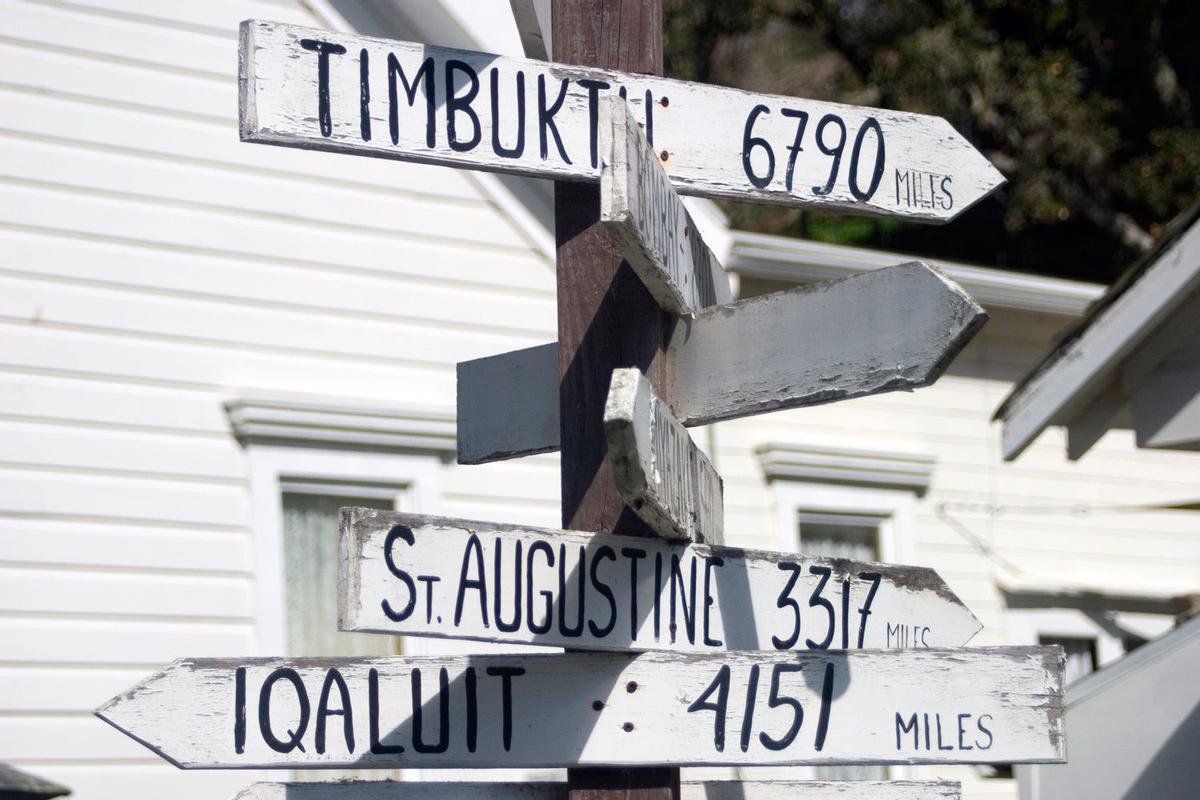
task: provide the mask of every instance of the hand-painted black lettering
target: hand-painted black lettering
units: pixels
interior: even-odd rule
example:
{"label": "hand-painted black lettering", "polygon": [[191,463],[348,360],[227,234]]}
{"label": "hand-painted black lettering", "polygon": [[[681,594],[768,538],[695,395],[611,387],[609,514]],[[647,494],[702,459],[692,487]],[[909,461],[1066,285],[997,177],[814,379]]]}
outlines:
{"label": "hand-painted black lettering", "polygon": [[930,627],[922,627],[920,630],[920,642],[922,647],[928,648],[929,646],[928,642],[926,641],[926,637],[930,630]]}
{"label": "hand-painted black lettering", "polygon": [[299,43],[303,49],[318,52],[318,117],[321,134],[325,137],[330,137],[332,133],[331,111],[329,77],[329,54],[340,55],[347,52],[345,47],[337,44],[311,39],[301,39]]}
{"label": "hand-painted black lettering", "polygon": [[418,575],[416,580],[425,584],[426,606],[426,610],[427,624],[432,624],[433,612],[433,584],[441,580],[440,576],[430,575]]}
{"label": "hand-painted black lettering", "polygon": [[836,616],[834,608],[830,601],[822,597],[821,593],[829,580],[831,575],[831,567],[815,565],[809,567],[809,573],[822,576],[819,582],[812,592],[808,603],[809,607],[821,607],[825,609],[828,616],[828,625],[825,637],[821,642],[816,642],[811,639],[806,639],[807,648],[824,650],[828,648],[834,637]]}
{"label": "hand-painted black lettering", "polygon": [[777,567],[781,570],[790,573],[786,583],[779,595],[776,602],[778,608],[791,608],[793,613],[793,628],[787,638],[782,638],[772,635],[772,643],[775,648],[781,650],[786,650],[794,647],[799,637],[801,629],[801,616],[799,604],[790,595],[801,573],[801,565],[789,562],[778,562]]}
{"label": "hand-painted black lettering", "polygon": [[841,649],[846,650],[849,646],[849,630],[850,587],[851,583],[849,579],[842,580],[841,605]]}
{"label": "hand-painted black lettering", "polygon": [[742,752],[747,752],[751,736],[760,670],[759,665],[755,664],[751,667],[747,688],[743,717],[740,735],[740,748]]}
{"label": "hand-painted black lettering", "polygon": [[724,559],[716,556],[706,556],[704,560],[704,595],[703,628],[702,638],[704,646],[715,647],[723,647],[723,641],[712,637],[710,633],[710,615],[711,607],[716,603],[712,593],[712,570],[724,566]]}
{"label": "hand-painted black lettering", "polygon": [[[258,710],[260,731],[265,742],[271,749],[281,753],[288,753],[295,749],[305,752],[302,742],[309,721],[310,703],[304,683],[298,673],[293,669],[285,667],[274,670],[263,683],[260,692]],[[291,683],[296,693],[299,706],[299,717],[295,730],[288,730],[288,738],[285,742],[276,737],[271,726],[270,708],[273,686],[281,679]]]}
{"label": "hand-painted black lettering", "polygon": [[[840,117],[834,114],[827,114],[819,121],[815,135],[818,148],[823,153],[833,157],[828,178],[824,187],[812,186],[813,193],[819,196],[824,196],[830,193],[836,181],[847,136],[846,126]],[[837,144],[830,146],[826,144],[823,134],[830,123],[837,125],[840,134]]]}
{"label": "hand-painted black lettering", "polygon": [[514,574],[512,588],[514,611],[511,623],[504,621],[502,614],[503,598],[502,571],[502,561],[503,537],[496,536],[494,542],[495,549],[494,558],[494,573],[492,590],[494,603],[494,617],[498,630],[505,632],[514,632],[519,629],[521,622],[522,568],[522,543],[519,539],[515,543],[515,555],[513,561]]}
{"label": "hand-painted black lettering", "polygon": [[637,641],[638,626],[639,622],[637,600],[639,584],[638,582],[637,561],[647,555],[646,551],[640,548],[624,547],[621,551],[622,555],[629,559],[630,567],[630,635],[631,641]]}
{"label": "hand-painted black lettering", "polygon": [[360,72],[360,134],[363,141],[371,141],[370,94],[369,71],[369,56],[367,48],[361,48],[359,62]]}
{"label": "hand-painted black lettering", "polygon": [[868,617],[872,614],[871,607],[882,580],[882,574],[873,572],[863,572],[858,575],[859,579],[869,581],[871,584],[866,598],[859,609],[860,621],[856,647],[863,648]]}
{"label": "hand-painted black lettering", "polygon": [[235,753],[241,755],[244,751],[246,736],[246,667],[238,667],[235,671],[235,708],[234,737]]}
{"label": "hand-painted black lettering", "polygon": [[984,720],[991,720],[994,718],[989,714],[980,714],[976,721],[977,728],[987,736],[987,743],[983,744],[976,740],[975,745],[978,749],[985,750],[990,749],[994,741],[992,733],[984,724]]}
{"label": "hand-painted black lettering", "polygon": [[578,611],[576,623],[572,627],[566,624],[567,574],[566,544],[560,544],[559,553],[558,576],[558,630],[562,636],[570,638],[577,638],[582,635],[584,629],[585,609],[585,590],[586,586],[583,572],[585,563],[585,547],[581,545],[578,549],[578,567],[574,574],[577,591],[577,601]]}
{"label": "hand-painted black lettering", "polygon": [[538,115],[540,156],[543,161],[547,159],[549,153],[547,131],[553,135],[559,156],[565,164],[572,163],[566,152],[554,118],[563,105],[569,84],[569,79],[565,78],[561,79],[558,96],[553,104],[547,108],[546,101],[546,92],[545,75],[538,74]]}
{"label": "hand-painted black lettering", "polygon": [[[329,669],[326,674],[319,700],[315,724],[315,749],[318,754],[324,754],[326,747],[326,721],[328,716],[340,714],[343,718],[343,733],[347,753],[354,753],[355,744],[352,707],[349,689],[341,673],[336,669]],[[330,689],[336,684],[339,694],[339,708],[333,710],[329,706]]]}
{"label": "hand-painted black lettering", "polygon": [[394,754],[404,753],[404,747],[400,745],[391,745],[383,744],[380,739],[379,708],[380,710],[379,680],[378,669],[370,668],[368,672],[368,705],[370,752],[377,755]]}
{"label": "hand-painted black lettering", "polygon": [[512,678],[526,674],[526,669],[519,667],[487,667],[486,671],[489,676],[497,676],[501,678],[502,698],[502,743],[506,752],[511,750],[513,723],[513,699]]}
{"label": "hand-painted black lettering", "polygon": [[940,713],[935,714],[935,721],[937,732],[937,749],[940,751],[950,751],[954,750],[953,744],[943,745],[943,740],[942,727]]}
{"label": "hand-painted black lettering", "polygon": [[770,751],[779,751],[786,749],[795,739],[802,725],[804,716],[803,707],[797,698],[781,694],[781,680],[783,675],[790,673],[800,673],[803,668],[801,664],[787,663],[780,663],[773,666],[767,706],[772,709],[787,705],[792,711],[792,721],[782,737],[777,739],[769,735],[765,730],[760,733],[760,743]]}
{"label": "hand-painted black lettering", "polygon": [[466,719],[466,730],[465,735],[468,752],[475,753],[477,746],[478,718],[477,675],[475,667],[467,667],[464,674],[464,681],[466,697],[465,713]]}
{"label": "hand-painted black lettering", "polygon": [[414,106],[417,89],[421,81],[425,81],[424,94],[426,101],[426,145],[429,149],[436,146],[435,64],[432,57],[425,59],[410,83],[399,61],[393,53],[388,53],[389,127],[391,139],[394,145],[399,143],[399,111],[397,78],[403,85],[409,107]]}
{"label": "hand-painted black lettering", "polygon": [[647,142],[652,150],[654,144],[654,103],[652,91],[646,88],[644,95],[645,131]]}
{"label": "hand-painted black lettering", "polygon": [[552,567],[556,564],[553,549],[546,541],[536,540],[530,546],[527,554],[526,567],[527,578],[526,591],[526,602],[527,626],[531,632],[539,635],[549,632],[553,623],[553,592],[544,589],[538,592],[545,600],[545,610],[544,621],[539,623],[534,620],[534,597],[535,579],[533,569],[533,560],[536,553],[540,552],[544,553],[547,566]]}
{"label": "hand-painted black lettering", "polygon": [[926,751],[931,750],[931,740],[930,742],[931,727],[928,713],[923,713],[924,725],[924,731],[925,747]]}
{"label": "hand-painted black lettering", "polygon": [[787,148],[790,152],[785,173],[785,188],[790,192],[793,186],[794,167],[799,153],[803,151],[802,143],[809,117],[809,114],[805,111],[787,108],[783,108],[780,113],[785,117],[799,119],[793,143]]}
{"label": "hand-painted black lettering", "polygon": [[957,715],[958,741],[958,749],[961,751],[967,751],[975,749],[972,746],[965,743],[964,738],[966,731],[963,724],[965,719],[970,719],[972,715],[968,713],[961,713]]}
{"label": "hand-painted black lettering", "polygon": [[913,749],[919,751],[920,747],[919,732],[918,728],[919,724],[918,715],[914,712],[907,723],[904,722],[900,712],[895,712],[895,721],[896,749],[902,751],[902,733],[907,733],[911,731],[913,735]]}
{"label": "hand-painted black lettering", "polygon": [[[883,175],[885,159],[885,149],[884,138],[878,121],[873,117],[868,117],[859,129],[852,149],[849,178],[849,187],[853,196],[860,201],[868,201],[876,191]],[[861,148],[865,135],[870,130],[875,134],[876,142],[876,157],[868,187],[865,191],[860,189],[858,183],[858,167]]]}
{"label": "hand-painted black lettering", "polygon": [[945,197],[941,202],[944,210],[951,210],[953,207],[953,197],[951,191],[950,193],[949,185],[952,181],[951,176],[944,176],[941,182],[941,191]]}
{"label": "hand-painted black lettering", "polygon": [[833,696],[835,669],[832,661],[825,665],[822,684],[821,701],[814,745],[816,751],[822,751],[828,732]]}
{"label": "hand-painted black lettering", "polygon": [[[727,665],[722,665],[714,679],[701,695],[689,705],[687,712],[710,711],[715,712],[713,746],[717,752],[723,752],[725,743],[726,714],[731,677],[731,668]],[[708,701],[715,691],[718,697],[715,703]]]}
{"label": "hand-painted black lettering", "polygon": [[414,534],[409,527],[402,525],[395,525],[389,531],[385,539],[383,551],[385,563],[389,572],[404,584],[407,590],[407,602],[400,611],[395,611],[386,598],[381,601],[381,606],[385,615],[393,622],[402,622],[410,616],[415,608],[416,596],[416,588],[412,578],[407,572],[399,568],[394,560],[393,549],[398,538],[411,546],[415,544]]}
{"label": "hand-painted black lettering", "polygon": [[[481,542],[476,534],[472,533],[469,537],[464,549],[457,594],[454,621],[455,626],[459,625],[461,621],[466,590],[471,589],[478,591],[479,597],[481,621],[485,628],[489,627],[487,604],[487,590]],[[478,578],[469,579],[468,574],[473,560]]]}
{"label": "hand-painted black lettering", "polygon": [[653,629],[655,642],[660,640],[660,619],[662,580],[662,551],[655,552],[655,560],[653,604]]}
{"label": "hand-painted black lettering", "polygon": [[[457,152],[466,152],[474,149],[481,142],[482,132],[479,118],[471,105],[479,91],[479,79],[477,73],[468,63],[455,59],[448,59],[445,63],[445,99],[447,140],[451,149]],[[471,122],[472,135],[464,141],[458,139],[456,119],[459,113],[465,114]],[[458,96],[454,73],[459,71],[467,78],[469,88],[465,94]]]}
{"label": "hand-painted black lettering", "polygon": [[494,67],[490,70],[490,85],[492,136],[492,149],[499,156],[507,158],[519,158],[523,154],[525,143],[525,89],[524,74],[521,70],[516,71],[517,131],[516,144],[511,149],[503,146],[500,139],[501,120],[499,94],[499,79],[498,68]]}
{"label": "hand-painted black lettering", "polygon": [[598,124],[599,111],[598,96],[600,90],[610,88],[610,83],[591,79],[581,79],[576,81],[588,91],[589,127],[589,141],[590,163],[593,169],[598,167]]}
{"label": "hand-painted black lettering", "polygon": [[423,741],[423,709],[420,668],[413,668],[410,676],[412,705],[412,742],[415,751],[419,753],[442,753],[448,751],[450,727],[449,718],[449,680],[447,668],[443,667],[439,670],[438,702],[439,706],[439,730],[437,743],[428,744]]}
{"label": "hand-painted black lettering", "polygon": [[617,623],[617,606],[615,598],[610,586],[601,579],[598,574],[598,567],[601,560],[605,559],[616,561],[616,552],[609,545],[600,545],[592,555],[589,571],[590,578],[592,585],[607,601],[610,607],[609,621],[603,626],[597,626],[594,620],[589,620],[588,625],[591,634],[597,638],[603,638],[611,632]]}
{"label": "hand-painted black lettering", "polygon": [[678,555],[672,553],[671,560],[670,591],[670,640],[673,644],[676,640],[677,629],[676,620],[676,586],[679,585],[679,599],[689,644],[695,644],[697,580],[697,561],[694,555],[690,558],[690,595],[684,596],[684,579],[680,566],[680,559]]}
{"label": "hand-painted black lettering", "polygon": [[[769,143],[765,138],[752,136],[753,127],[760,114],[770,114],[770,109],[765,105],[759,104],[754,107],[749,114],[745,123],[742,148],[742,162],[744,171],[753,186],[757,188],[765,188],[772,180],[775,169],[775,156]],[[767,169],[762,175],[756,174],[753,169],[751,153],[756,148],[762,148],[767,158]]]}

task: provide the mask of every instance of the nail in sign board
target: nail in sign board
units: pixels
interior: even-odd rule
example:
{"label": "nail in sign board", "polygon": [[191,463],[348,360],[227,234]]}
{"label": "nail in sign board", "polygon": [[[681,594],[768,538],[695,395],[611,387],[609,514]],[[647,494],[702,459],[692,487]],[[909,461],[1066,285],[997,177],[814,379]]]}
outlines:
{"label": "nail in sign board", "polygon": [[[494,783],[468,781],[438,782],[360,781],[329,783],[315,782],[255,783],[238,793],[232,800],[428,800],[432,797],[438,800],[568,800],[568,785],[564,782]],[[855,781],[851,784],[842,782],[775,780],[681,782],[679,800],[847,800],[850,796],[857,800],[961,800],[961,787],[957,781]]]}
{"label": "nail in sign board", "polygon": [[366,37],[262,21],[246,21],[241,28],[239,81],[242,140],[503,172],[563,180],[599,179],[599,108],[601,97],[626,96],[655,150],[668,152],[664,167],[680,193],[846,209],[861,213],[939,222],[952,219],[1005,181],[995,168],[942,118],[756,93],[675,80]]}
{"label": "nail in sign board", "polygon": [[972,650],[832,651],[818,653],[626,654],[560,654],[352,659],[181,659],[109,702],[96,714],[179,766],[220,768],[491,767],[774,765],[1062,762],[1062,648],[1051,646],[985,648]]}
{"label": "nail in sign board", "polygon": [[701,545],[646,538],[513,526],[358,508],[343,509],[339,551],[339,628],[346,630],[604,650],[714,651],[958,647],[967,643],[982,626],[932,569]]}
{"label": "nail in sign board", "polygon": [[624,256],[662,308],[675,314],[686,314],[710,306],[731,303],[732,295],[727,276],[716,255],[707,247],[694,223],[625,102],[618,97],[607,97],[601,104],[601,128],[600,219],[617,241]]}
{"label": "nail in sign board", "polygon": [[[819,404],[897,390],[909,390],[932,384],[985,322],[988,315],[962,289],[936,269],[921,262],[912,262],[836,280],[764,295],[682,316],[675,322],[664,355],[672,415],[688,427],[772,411]],[[458,463],[473,464],[558,449],[557,348],[551,344],[458,364]]]}
{"label": "nail in sign board", "polygon": [[613,371],[604,416],[607,457],[612,467],[616,485],[626,504],[662,537],[718,544],[723,542],[723,482],[708,458],[694,443],[684,427],[672,417],[666,405],[655,393],[646,377],[637,368],[620,368]]}

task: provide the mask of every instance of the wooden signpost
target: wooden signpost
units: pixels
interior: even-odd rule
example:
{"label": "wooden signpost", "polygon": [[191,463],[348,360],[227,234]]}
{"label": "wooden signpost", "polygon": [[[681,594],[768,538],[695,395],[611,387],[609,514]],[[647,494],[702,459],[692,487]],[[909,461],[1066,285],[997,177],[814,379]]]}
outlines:
{"label": "wooden signpost", "polygon": [[601,144],[604,157],[601,163],[600,186],[600,219],[618,243],[625,258],[664,310],[677,314],[688,314],[709,306],[728,304],[733,300],[727,276],[716,255],[708,248],[643,132],[621,98],[609,96],[601,104]]}
{"label": "wooden signpost", "polygon": [[[351,781],[340,783],[254,783],[234,796],[233,800],[430,800],[431,796],[436,800],[568,800],[565,783],[488,783],[463,781],[427,783],[411,781]],[[823,781],[707,781],[702,783],[686,782],[679,785],[680,800],[848,800],[846,784]],[[853,781],[853,800],[961,800],[960,783],[952,781]]]}
{"label": "wooden signpost", "polygon": [[562,654],[356,659],[182,659],[101,707],[96,714],[178,766],[220,768],[569,767],[569,784],[254,784],[240,800],[413,800],[433,792],[446,800],[797,800],[854,796],[872,800],[957,799],[958,784],[910,782],[844,784],[747,781],[680,784],[678,766],[1062,762],[1062,648],[1023,647],[959,649],[981,625],[931,569],[722,548],[722,479],[683,427],[930,384],[986,319],[979,306],[937,271],[918,261],[839,281],[733,302],[725,273],[676,195],[677,191],[939,221],[952,218],[1001,183],[998,173],[943,120],[926,116],[764,95],[663,79],[661,4],[541,1],[517,4],[524,39],[576,67],[252,21],[242,23],[239,83],[243,140],[554,178],[559,320],[557,343],[458,365],[459,462],[472,463],[561,449],[563,528],[552,530],[345,508],[339,550],[339,620],[341,629],[577,648]]}
{"label": "wooden signpost", "polygon": [[[334,784],[315,782],[281,783],[256,783],[239,793],[233,800],[429,800],[432,796],[436,800],[568,800],[567,783],[522,783],[354,781]],[[847,784],[838,782],[779,780],[682,782],[680,794],[681,800],[847,800]],[[960,783],[951,781],[854,781],[853,800],[961,800]]]}
{"label": "wooden signpost", "polygon": [[608,650],[667,650],[679,652],[883,648],[944,648],[965,646],[981,625],[934,571],[927,568],[857,562],[627,536],[523,527],[356,508],[343,511],[340,545],[339,627],[350,630]]}
{"label": "wooden signpost", "polygon": [[100,709],[97,715],[184,768],[343,767],[506,767],[708,765],[924,764],[1052,762],[1062,760],[1062,653],[1049,647],[999,647],[968,650],[860,650],[794,653],[735,652],[703,655],[594,653],[354,659],[180,659]]}
{"label": "wooden signpost", "polygon": [[[240,32],[241,137],[249,141],[529,175],[559,180],[596,181],[600,172],[599,111],[601,98],[615,95],[626,99],[656,151],[664,154],[663,167],[680,193],[852,210],[856,212],[938,222],[951,220],[1004,182],[1002,175],[943,118],[757,93],[639,74],[435,47],[261,21],[247,21]],[[560,52],[571,44],[555,40]]]}
{"label": "wooden signpost", "polygon": [[[676,420],[688,427],[772,411],[820,404],[896,390],[908,390],[932,384],[988,318],[981,308],[941,272],[921,262],[912,262],[843,279],[755,297],[680,317],[661,357],[672,394],[666,400]],[[548,345],[459,364],[459,463],[473,464],[558,449],[551,420],[556,414],[554,345]],[[487,378],[494,381],[489,393],[482,387]]]}
{"label": "wooden signpost", "polygon": [[608,457],[617,486],[626,504],[663,538],[722,544],[723,512],[723,481],[707,457],[694,443],[684,427],[674,419],[666,405],[654,392],[645,376],[638,369],[624,368],[613,371],[604,418]]}

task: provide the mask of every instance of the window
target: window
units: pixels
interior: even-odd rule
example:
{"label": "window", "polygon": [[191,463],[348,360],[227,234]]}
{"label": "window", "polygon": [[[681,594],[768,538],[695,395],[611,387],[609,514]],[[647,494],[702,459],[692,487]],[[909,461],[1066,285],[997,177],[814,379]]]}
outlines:
{"label": "window", "polygon": [[1038,643],[1042,645],[1059,645],[1063,647],[1066,655],[1066,660],[1064,672],[1064,685],[1068,685],[1094,671],[1097,667],[1096,638],[1090,637],[1045,636],[1038,636]]}
{"label": "window", "polygon": [[841,513],[817,513],[798,510],[798,546],[801,552],[858,560],[880,561],[880,533],[885,518]]}

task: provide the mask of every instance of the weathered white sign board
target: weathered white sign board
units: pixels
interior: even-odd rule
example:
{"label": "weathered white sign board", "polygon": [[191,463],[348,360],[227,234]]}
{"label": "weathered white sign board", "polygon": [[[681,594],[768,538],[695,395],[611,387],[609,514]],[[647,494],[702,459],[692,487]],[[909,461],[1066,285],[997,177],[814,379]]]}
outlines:
{"label": "weathered white sign board", "polygon": [[[694,426],[776,410],[812,405],[897,390],[908,390],[932,384],[988,317],[964,291],[935,268],[921,262],[912,262],[836,280],[760,296],[682,316],[675,324],[664,357],[672,415],[683,425]],[[559,443],[556,344],[552,344],[458,364],[458,463],[471,464],[556,450]],[[519,371],[524,380],[504,378]]]}
{"label": "weathered white sign board", "polygon": [[721,544],[723,540],[723,482],[708,458],[694,443],[684,427],[673,418],[668,407],[655,393],[646,377],[636,367],[613,370],[604,416],[607,457],[612,467],[616,485],[627,505],[664,538]]}
{"label": "weathered white sign board", "polygon": [[1062,648],[1053,646],[939,650],[832,651],[817,653],[640,654],[550,654],[356,659],[181,659],[109,702],[96,714],[177,765],[190,768],[489,767],[772,765],[862,763],[1050,763],[1062,761]]}
{"label": "weathered white sign board", "polygon": [[656,151],[667,154],[662,165],[680,193],[848,209],[856,212],[942,222],[953,218],[1003,183],[998,171],[942,118],[757,93],[661,78],[373,38],[262,21],[242,23],[239,74],[242,140],[513,173],[563,180],[598,180],[600,171],[599,112],[601,98],[612,95],[626,98]]}
{"label": "weathered white sign board", "polygon": [[[563,782],[505,783],[468,782],[360,781],[327,783],[326,782],[256,783],[238,793],[233,800],[431,800],[568,800],[568,785]],[[851,796],[856,800],[961,800],[961,784],[949,781],[870,781],[838,782],[781,780],[774,781],[749,780],[735,781],[681,782],[679,800],[846,800]]]}
{"label": "weathered white sign board", "polygon": [[359,508],[343,509],[339,555],[339,613],[341,629],[587,649],[705,651],[957,647],[966,644],[982,626],[932,569],[682,543],[655,539],[514,526]]}
{"label": "weathered white sign board", "polygon": [[601,138],[602,154],[600,185],[600,220],[613,235],[627,260],[663,309],[678,314],[687,314],[709,306],[728,304],[733,298],[727,275],[717,256],[707,247],[699,231],[637,123],[623,100],[611,95],[601,105]]}

